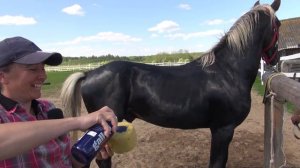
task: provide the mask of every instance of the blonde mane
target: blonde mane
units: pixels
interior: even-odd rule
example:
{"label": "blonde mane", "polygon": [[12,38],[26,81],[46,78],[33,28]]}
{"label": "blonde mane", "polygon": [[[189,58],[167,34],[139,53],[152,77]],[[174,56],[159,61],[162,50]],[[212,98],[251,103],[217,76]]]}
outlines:
{"label": "blonde mane", "polygon": [[251,33],[256,25],[259,23],[259,11],[263,11],[268,14],[270,15],[270,24],[271,22],[271,25],[275,18],[275,12],[270,5],[259,5],[254,7],[248,12],[241,17],[221,39],[219,43],[214,46],[210,51],[204,54],[198,59],[202,66],[204,68],[208,66],[213,64],[215,61],[215,50],[227,43],[234,53],[232,54],[242,54],[245,49],[247,48],[249,41],[252,41],[253,36],[251,36]]}

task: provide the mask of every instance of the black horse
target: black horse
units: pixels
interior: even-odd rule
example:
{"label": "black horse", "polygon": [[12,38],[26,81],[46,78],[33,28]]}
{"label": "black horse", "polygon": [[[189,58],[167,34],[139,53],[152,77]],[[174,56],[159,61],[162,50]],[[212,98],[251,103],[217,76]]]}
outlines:
{"label": "black horse", "polygon": [[[131,62],[118,61],[109,63],[91,71],[74,73],[65,82],[61,94],[66,113],[76,117],[80,112],[80,101],[82,97],[88,112],[94,111],[105,105],[112,108],[120,121],[124,119],[130,122],[137,118],[156,125],[164,127],[185,129],[210,128],[212,137],[209,167],[226,167],[229,145],[233,137],[235,128],[243,122],[249,113],[251,104],[251,89],[257,75],[261,57],[268,64],[275,65],[279,60],[277,52],[278,31],[280,23],[275,14],[280,5],[280,0],[276,0],[270,5],[261,5],[257,1],[251,10],[238,19],[234,25],[208,53],[182,66],[164,67]],[[103,162],[110,167],[112,158]]]}

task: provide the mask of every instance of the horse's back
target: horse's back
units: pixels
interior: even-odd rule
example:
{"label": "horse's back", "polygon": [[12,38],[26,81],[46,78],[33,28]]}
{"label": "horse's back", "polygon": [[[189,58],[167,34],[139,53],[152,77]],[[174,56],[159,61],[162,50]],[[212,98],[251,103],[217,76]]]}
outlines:
{"label": "horse's back", "polygon": [[86,72],[86,77],[84,81],[82,81],[81,87],[81,91],[84,102],[88,111],[90,112],[96,110],[105,105],[112,107],[117,106],[113,103],[120,103],[118,104],[125,103],[126,91],[128,87],[128,80],[123,77],[130,73],[128,72],[129,68],[128,67],[132,64],[131,62],[119,61],[115,61],[99,67],[93,70]]}

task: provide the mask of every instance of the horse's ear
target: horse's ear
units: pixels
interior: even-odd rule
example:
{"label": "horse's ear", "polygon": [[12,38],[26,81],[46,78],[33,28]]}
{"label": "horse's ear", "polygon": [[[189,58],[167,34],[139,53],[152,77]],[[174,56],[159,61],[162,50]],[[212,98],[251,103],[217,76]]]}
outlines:
{"label": "horse's ear", "polygon": [[258,5],[260,5],[260,4],[259,0],[254,4],[254,7]]}
{"label": "horse's ear", "polygon": [[274,1],[271,6],[275,12],[276,11],[279,9],[281,2],[281,0],[274,0]]}

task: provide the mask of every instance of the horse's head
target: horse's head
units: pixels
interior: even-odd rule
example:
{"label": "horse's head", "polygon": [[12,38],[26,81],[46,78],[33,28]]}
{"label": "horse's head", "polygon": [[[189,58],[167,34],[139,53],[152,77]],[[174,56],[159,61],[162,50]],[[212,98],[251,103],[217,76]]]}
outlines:
{"label": "horse's head", "polygon": [[[279,28],[281,24],[275,14],[274,13],[274,17],[270,20],[272,20],[270,26],[266,30],[263,50],[262,51],[262,58],[266,63],[267,64],[272,65],[276,65],[280,58],[278,52],[278,42],[279,32]],[[281,1],[279,0],[274,0],[274,2],[270,5],[274,12],[276,12],[279,8]],[[265,13],[268,15],[272,15],[269,10],[270,9],[266,8]],[[255,5],[255,6],[259,5],[259,0]]]}

